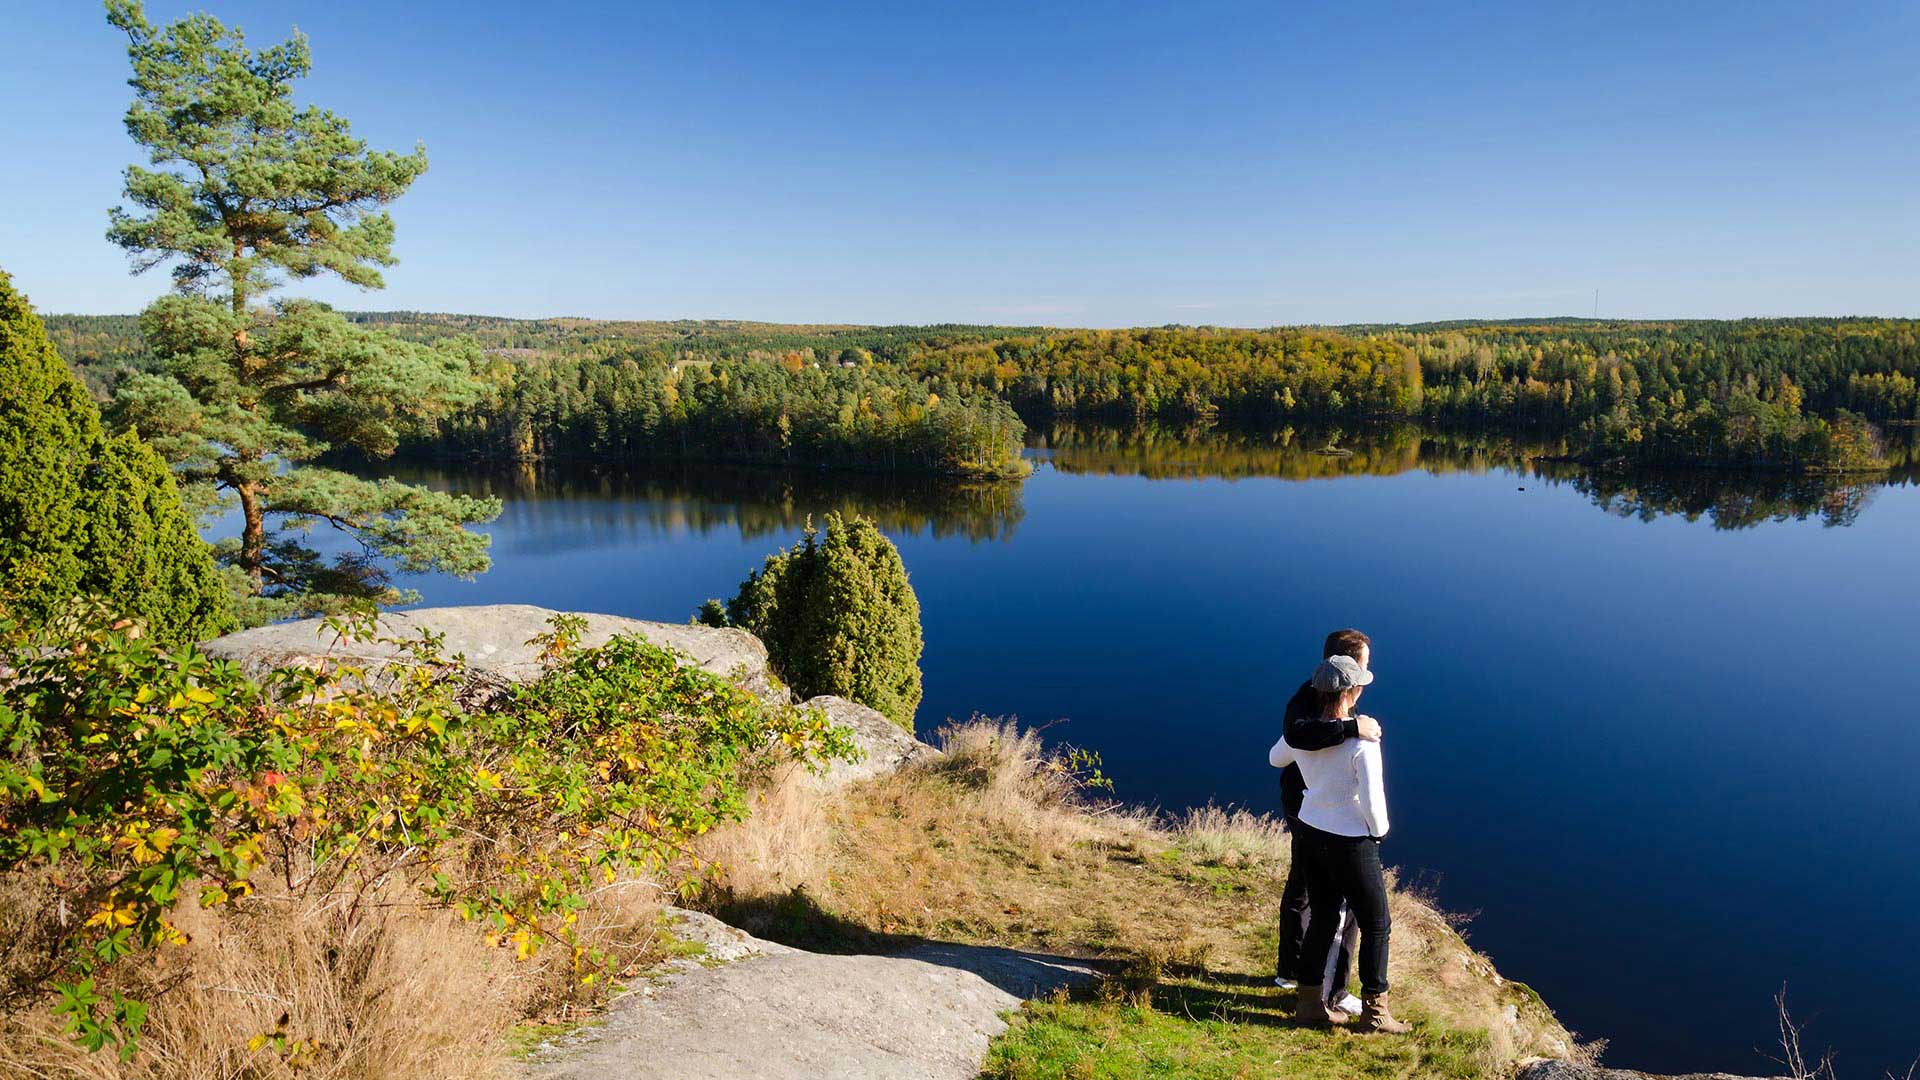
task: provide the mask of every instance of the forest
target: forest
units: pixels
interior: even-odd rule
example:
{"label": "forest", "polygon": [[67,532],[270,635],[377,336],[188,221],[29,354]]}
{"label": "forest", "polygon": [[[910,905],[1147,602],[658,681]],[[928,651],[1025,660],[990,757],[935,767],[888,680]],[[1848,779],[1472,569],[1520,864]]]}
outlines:
{"label": "forest", "polygon": [[986,478],[1019,477],[1027,471],[1021,455],[1024,426],[1011,407],[999,399],[943,383],[930,383],[885,366],[822,365],[800,358],[780,363],[685,361],[670,364],[630,357],[606,360],[494,361],[482,372],[497,390],[488,402],[424,429],[402,449],[424,454],[521,459],[678,457],[711,461],[840,467]]}
{"label": "forest", "polygon": [[[733,322],[609,323],[580,320],[521,321],[479,316],[360,313],[346,316],[354,326],[404,342],[431,345],[470,341],[485,351],[479,374],[490,391],[482,403],[406,432],[399,449],[406,455],[539,460],[558,458],[675,458],[717,462],[818,466],[994,479],[1023,476],[1023,423],[1004,401],[950,379],[920,379],[876,358],[876,351],[898,353],[909,340],[918,348],[939,347],[980,337],[991,328],[792,327]],[[97,397],[108,398],[129,375],[157,370],[135,317],[51,316],[45,321],[62,354]]]}
{"label": "forest", "polygon": [[[1920,422],[1920,324],[1905,320],[1849,319],[1629,322],[1562,319],[1256,330],[1180,327],[1102,331],[967,326],[891,327],[816,326],[717,321],[613,322],[579,319],[522,320],[398,312],[349,314],[350,321],[409,341],[471,340],[486,353],[489,398],[411,436],[409,452],[518,458],[667,456],[754,462],[822,464],[983,477],[1018,475],[1019,424],[1157,422],[1261,430],[1314,422],[1416,421],[1441,429],[1560,440],[1565,459],[1591,464],[1684,464],[1789,471],[1848,471],[1886,467],[1888,433]],[[131,317],[52,316],[48,331],[89,386],[104,396],[123,374],[151,366]]]}
{"label": "forest", "polygon": [[1915,378],[1920,375],[1919,324],[1906,320],[1757,319],[1650,323],[1556,322],[1398,328],[1373,332],[1369,339],[1391,341],[1417,356],[1423,376],[1423,415],[1448,424],[1521,426],[1575,435],[1577,458],[1824,470],[1870,469],[1887,464],[1884,429],[1920,420]]}
{"label": "forest", "polygon": [[1567,458],[1590,463],[1701,464],[1742,468],[1841,471],[1885,467],[1882,428],[1920,420],[1916,324],[1909,321],[1796,319],[1654,323],[1552,322],[1246,331],[1193,328],[1076,332],[926,348],[906,364],[921,377],[945,376],[1006,396],[1029,421],[1065,419],[1235,423],[1267,428],[1284,421],[1417,420],[1446,429],[1565,437]]}

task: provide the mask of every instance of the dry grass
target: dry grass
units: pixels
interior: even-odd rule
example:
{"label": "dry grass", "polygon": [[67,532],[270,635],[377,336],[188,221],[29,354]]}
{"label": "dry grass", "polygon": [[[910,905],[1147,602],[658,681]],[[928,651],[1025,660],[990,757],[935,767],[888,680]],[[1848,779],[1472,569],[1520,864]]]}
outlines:
{"label": "dry grass", "polygon": [[[1169,821],[1092,799],[1074,763],[1046,751],[1036,733],[981,720],[942,733],[945,753],[911,769],[827,797],[793,769],[776,773],[753,797],[751,819],[708,835],[700,853],[725,868],[709,902],[752,931],[812,946],[868,949],[922,939],[998,944],[1113,960],[1115,975],[1101,990],[1104,1007],[1150,1008],[1173,992],[1183,1001],[1240,1002],[1252,1013],[1267,1010],[1279,885],[1288,862],[1284,830],[1270,817],[1211,806]],[[486,946],[474,927],[420,905],[404,883],[390,882],[350,913],[338,899],[259,895],[221,914],[183,909],[177,921],[193,936],[158,965],[128,965],[121,988],[154,1002],[141,1054],[129,1065],[74,1049],[40,1002],[0,1018],[0,1076],[176,1080],[305,1077],[327,1080],[472,1078],[499,1074],[505,1033],[516,1020],[568,1020],[597,1005],[604,988],[574,990],[564,955],[524,963]],[[1461,1033],[1491,1071],[1528,1054],[1568,1055],[1572,1039],[1526,988],[1502,980],[1428,901],[1397,889],[1394,894],[1396,1002],[1440,1031]],[[664,953],[656,888],[634,881],[601,889],[581,917],[588,934],[631,966]],[[41,940],[49,913],[31,907],[32,890],[16,881],[0,894],[0,959],[14,962]],[[1242,1023],[1222,1003],[1210,1022]],[[1258,1033],[1248,1028],[1249,1053],[1265,1053]]]}
{"label": "dry grass", "polygon": [[[158,965],[127,965],[118,986],[154,1005],[135,1060],[122,1065],[111,1053],[88,1054],[60,1036],[56,1020],[39,1007],[9,1017],[0,1042],[0,1073],[30,1076],[194,1078],[291,1076],[451,1078],[488,1075],[491,1041],[512,1020],[518,986],[510,955],[486,947],[475,930],[445,912],[424,913],[393,905],[398,898],[383,894],[374,908],[348,925],[341,912],[261,898],[228,915],[202,911],[190,903],[178,910],[178,924],[192,938],[188,946],[168,950]],[[285,1044],[252,1045],[257,1037],[277,1035]]]}
{"label": "dry grass", "polygon": [[[1198,977],[1261,987],[1271,980],[1278,896],[1288,861],[1287,835],[1278,820],[1241,810],[1204,807],[1169,822],[1086,798],[1069,769],[1045,751],[1037,735],[1005,723],[977,721],[942,732],[943,756],[826,798],[795,788],[769,800],[779,811],[739,826],[727,847],[750,856],[730,858],[714,905],[753,932],[819,948],[822,934],[858,937],[861,948],[921,938],[1011,946],[1110,959],[1122,974],[1105,991],[1140,998],[1161,980]],[[1573,1038],[1529,989],[1502,979],[1427,899],[1395,888],[1392,958],[1397,1004],[1444,1030],[1472,1033],[1491,1072],[1529,1055],[1567,1056],[1578,1053]],[[782,836],[803,836],[804,859],[775,858]]]}
{"label": "dry grass", "polygon": [[[315,1080],[460,1080],[497,1075],[504,1033],[519,1019],[560,1017],[598,1003],[569,977],[569,956],[561,949],[522,963],[507,949],[488,947],[479,929],[445,910],[422,906],[406,884],[391,881],[366,893],[356,909],[345,894],[304,897],[267,893],[213,912],[186,901],[174,917],[190,941],[162,952],[158,960],[114,968],[112,987],[152,1004],[136,1058],[123,1064],[110,1052],[89,1054],[66,1039],[44,1001],[25,1003],[0,1019],[0,1076],[180,1080],[300,1077]],[[596,894],[581,918],[589,937],[629,961],[641,959],[659,930],[658,891],[642,883],[620,883]],[[0,932],[31,931],[41,913],[10,904],[0,908]]]}
{"label": "dry grass", "polygon": [[1209,804],[1176,817],[1171,825],[1171,833],[1182,848],[1203,861],[1219,865],[1279,868],[1287,864],[1289,853],[1289,840],[1282,823],[1269,815],[1258,815],[1244,809],[1222,808]]}
{"label": "dry grass", "polygon": [[768,895],[788,892],[820,877],[829,858],[831,833],[825,803],[805,770],[792,764],[778,768],[768,783],[750,797],[748,820],[722,827],[700,839],[695,848],[701,857],[725,869],[729,886],[744,895]]}

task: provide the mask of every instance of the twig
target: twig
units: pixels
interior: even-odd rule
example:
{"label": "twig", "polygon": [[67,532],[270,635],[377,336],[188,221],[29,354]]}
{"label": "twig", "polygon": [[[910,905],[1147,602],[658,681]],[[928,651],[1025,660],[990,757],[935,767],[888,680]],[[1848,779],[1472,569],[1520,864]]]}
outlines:
{"label": "twig", "polygon": [[239,995],[259,998],[271,1001],[291,1009],[293,1003],[290,999],[268,992],[256,991],[235,987],[208,987],[209,992],[224,992]]}
{"label": "twig", "polygon": [[1788,1069],[1791,1080],[1835,1080],[1832,1051],[1828,1050],[1811,1066],[1807,1063],[1802,1043],[1802,1027],[1793,1022],[1786,1003],[1786,987],[1784,983],[1775,998],[1781,1050],[1784,1056],[1776,1060]]}

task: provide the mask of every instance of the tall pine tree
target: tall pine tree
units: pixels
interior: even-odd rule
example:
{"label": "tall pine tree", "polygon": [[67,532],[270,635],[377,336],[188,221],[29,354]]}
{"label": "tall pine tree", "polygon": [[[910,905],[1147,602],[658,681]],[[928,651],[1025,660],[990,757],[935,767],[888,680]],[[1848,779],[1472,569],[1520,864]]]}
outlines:
{"label": "tall pine tree", "polygon": [[[354,324],[320,303],[293,301],[266,308],[255,302],[288,279],[330,275],[365,288],[382,287],[380,268],[392,265],[393,221],[381,208],[399,197],[428,167],[423,148],[408,154],[368,150],[344,119],[314,106],[295,107],[291,87],[310,71],[311,55],[304,35],[255,53],[238,30],[200,13],[159,29],[148,21],[138,0],[106,0],[109,21],[128,35],[135,99],[126,116],[127,132],[150,153],[150,165],[128,167],[124,192],[133,207],[113,210],[108,237],[130,253],[136,274],[170,262],[177,293],[155,302],[142,316],[143,329],[166,374],[132,376],[121,385],[116,418],[154,443],[176,466],[198,508],[239,506],[241,535],[216,547],[218,557],[244,574],[243,618],[255,622],[290,613],[332,610],[357,599],[391,603],[411,598],[390,585],[391,570],[472,575],[488,568],[487,537],[464,528],[497,515],[498,501],[450,495],[389,480],[370,481],[312,463],[330,448],[349,448],[376,459],[392,453],[403,431],[478,400],[484,391],[471,344],[420,345]],[[305,537],[318,524],[330,525],[352,541],[347,551],[326,559]]]}

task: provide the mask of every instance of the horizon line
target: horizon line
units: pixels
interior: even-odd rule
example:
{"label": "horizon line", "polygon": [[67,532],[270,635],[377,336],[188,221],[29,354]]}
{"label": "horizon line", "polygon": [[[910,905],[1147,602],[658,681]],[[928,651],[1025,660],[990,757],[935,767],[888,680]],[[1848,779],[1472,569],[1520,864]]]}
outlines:
{"label": "horizon line", "polygon": [[[1410,320],[1365,320],[1342,322],[1283,322],[1258,325],[1176,321],[1099,326],[1043,323],[983,322],[948,319],[916,322],[796,321],[727,316],[634,317],[555,314],[528,316],[491,314],[482,312],[396,308],[349,308],[326,305],[342,314],[363,316],[404,314],[458,318],[477,318],[530,323],[549,322],[742,324],[784,327],[924,329],[943,326],[1062,331],[1115,331],[1177,328],[1215,330],[1267,331],[1293,329],[1339,330],[1356,327],[1414,327],[1453,324],[1490,326],[1553,322],[1602,324],[1719,323],[1804,320],[1907,322],[1920,321],[1920,315],[1897,315],[1861,313],[1717,316],[1673,315],[1594,316],[1586,315],[1464,316]],[[141,312],[107,312],[41,311],[41,318],[137,318]]]}

